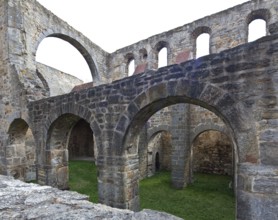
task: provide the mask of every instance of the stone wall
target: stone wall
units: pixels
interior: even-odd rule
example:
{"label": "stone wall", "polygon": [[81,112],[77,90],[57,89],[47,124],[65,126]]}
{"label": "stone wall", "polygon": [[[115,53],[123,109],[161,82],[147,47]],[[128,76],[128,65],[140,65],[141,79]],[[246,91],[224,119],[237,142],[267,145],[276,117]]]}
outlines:
{"label": "stone wall", "polygon": [[43,83],[45,87],[49,92],[49,96],[55,96],[60,95],[71,92],[71,91],[74,87],[78,85],[83,84],[83,81],[77,78],[66,73],[64,73],[58,70],[45,65],[37,62],[36,66],[37,70],[37,75],[39,76]]}
{"label": "stone wall", "polygon": [[[66,162],[59,164],[51,163],[51,160],[44,163],[45,154],[54,155],[59,148],[60,154],[64,154],[67,139],[66,135],[78,118],[82,118],[89,123],[95,135],[95,142],[98,149],[97,165],[99,172],[98,178],[100,195],[100,202],[119,207],[137,208],[138,202],[139,160],[138,155],[140,131],[154,113],[170,105],[182,103],[188,103],[202,106],[220,117],[228,128],[230,132],[232,142],[236,144],[235,151],[235,161],[240,169],[236,175],[238,181],[236,185],[238,203],[242,198],[246,207],[251,207],[258,197],[264,196],[271,200],[273,204],[277,204],[277,196],[269,193],[267,188],[263,191],[262,185],[268,179],[272,182],[276,180],[263,173],[255,174],[266,180],[262,182],[247,177],[256,169],[267,170],[266,162],[270,163],[275,159],[275,154],[269,154],[259,147],[277,139],[272,135],[277,131],[273,129],[275,119],[263,124],[260,122],[265,112],[271,109],[276,109],[276,103],[269,102],[269,95],[276,94],[277,54],[277,35],[272,35],[249,44],[240,46],[220,53],[200,58],[198,62],[194,60],[177,65],[168,66],[160,69],[156,72],[151,71],[116,81],[112,83],[34,102],[29,105],[30,116],[33,120],[33,126],[36,130],[35,135],[39,147],[39,179],[47,184],[57,184],[55,178],[60,179],[63,173],[57,172],[57,168],[62,166],[66,169]],[[190,138],[182,136],[173,142],[173,158],[176,162],[172,169],[172,182],[181,187],[187,184],[188,164],[190,152]],[[189,116],[182,113],[186,111],[190,113],[190,107],[185,107],[180,116],[176,115],[174,122],[178,121],[180,117],[185,117],[181,121],[189,120]],[[263,209],[273,210],[264,199],[258,210]],[[190,124],[185,124],[177,132],[184,130],[183,135],[191,128]],[[254,185],[260,189],[259,196],[249,184]],[[246,212],[238,212],[239,218],[244,217]],[[248,210],[249,214],[257,210]],[[252,170],[245,170],[247,165]],[[204,124],[198,127],[205,128]],[[262,155],[265,160],[260,160]],[[262,103],[268,103],[267,107]],[[182,125],[175,123],[177,127]],[[263,134],[260,126],[263,126]],[[263,217],[257,212],[258,216]]]}
{"label": "stone wall", "polygon": [[194,172],[207,173],[217,174],[224,175],[228,175],[233,176],[233,150],[231,142],[227,136],[217,131],[206,131],[198,136],[193,143],[192,149],[193,151],[193,168]]}
{"label": "stone wall", "polygon": [[[30,155],[30,165],[25,158],[33,152],[26,145],[26,130],[31,129],[35,139],[38,180],[41,184],[46,184],[61,188],[67,188],[68,180],[68,142],[70,132],[79,120],[85,120],[90,126],[95,136],[95,145],[97,149],[98,186],[100,202],[120,208],[138,209],[139,205],[138,183],[140,178],[139,161],[146,161],[146,156],[139,158],[142,152],[147,155],[146,139],[140,137],[149,137],[148,131],[142,131],[153,114],[157,113],[153,125],[163,122],[170,130],[172,138],[172,182],[175,187],[182,188],[190,181],[190,159],[192,142],[201,133],[208,130],[218,130],[228,135],[233,143],[236,181],[238,219],[274,219],[277,214],[278,197],[275,188],[277,184],[277,104],[277,60],[278,31],[277,24],[278,8],[275,0],[254,0],[172,30],[154,36],[109,54],[104,51],[70,26],[34,1],[5,0],[0,5],[0,34],[2,50],[0,50],[1,70],[0,128],[0,170],[2,174],[14,175],[23,178],[27,167],[32,167],[34,160]],[[37,46],[47,36],[58,37],[67,41],[76,47],[83,55],[91,70],[95,83],[77,87],[74,91],[60,96],[49,97],[49,88],[42,74],[38,74],[35,59]],[[247,42],[247,25],[256,18],[266,19],[268,36],[251,43],[224,50]],[[195,39],[202,33],[210,33],[210,55],[194,60],[189,60],[195,57]],[[164,47],[168,48],[168,64],[173,64],[157,70],[157,53]],[[127,78],[126,67],[130,59],[135,59],[136,73],[140,73]],[[188,104],[198,105],[208,110],[189,106]],[[158,112],[167,106],[169,110]],[[18,119],[23,129],[17,126]],[[113,83],[101,85],[108,82]]]}
{"label": "stone wall", "polygon": [[80,219],[112,219],[131,220],[129,219],[138,220],[154,219],[167,220],[180,220],[182,219],[169,214],[161,212],[149,210],[143,210],[139,212],[133,212],[129,210],[122,210],[98,204],[94,204],[88,201],[88,196],[69,191],[63,191],[47,186],[40,186],[36,184],[28,184],[12,178],[0,175],[0,193],[1,197],[0,204],[1,219],[43,219],[47,220]]}
{"label": "stone wall", "polygon": [[199,35],[203,33],[208,33],[210,36],[210,41],[209,46],[210,54],[218,53],[222,51],[248,42],[248,26],[254,19],[262,19],[266,21],[267,25],[267,35],[278,30],[276,22],[278,19],[277,7],[275,6],[275,0],[266,0],[262,1],[258,0],[253,0],[209,16],[205,17],[193,22],[159,34],[150,37],[146,39],[118,50],[110,55],[109,68],[109,78],[111,81],[128,76],[127,67],[130,61],[134,59],[135,61],[135,74],[142,72],[148,69],[158,69],[158,54],[161,49],[166,47],[168,52],[167,59],[168,65],[177,64],[192,59],[196,58],[196,40]]}

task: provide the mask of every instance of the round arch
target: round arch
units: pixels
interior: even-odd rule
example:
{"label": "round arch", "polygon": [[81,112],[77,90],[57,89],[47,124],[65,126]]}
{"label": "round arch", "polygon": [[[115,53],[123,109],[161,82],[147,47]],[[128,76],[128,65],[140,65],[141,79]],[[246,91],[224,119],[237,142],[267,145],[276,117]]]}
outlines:
{"label": "round arch", "polygon": [[15,118],[11,123],[7,132],[8,136],[7,145],[5,149],[6,156],[6,160],[13,161],[13,163],[8,162],[7,167],[7,174],[19,179],[26,181],[36,180],[36,171],[37,173],[36,166],[36,146],[32,130],[28,124],[24,119],[20,118]]}
{"label": "round arch", "polygon": [[212,32],[211,28],[207,26],[201,26],[196,28],[192,31],[191,36],[191,42],[193,46],[193,57],[197,58],[196,57],[197,53],[197,39],[200,35],[204,34],[208,34],[209,36],[209,55],[211,52],[211,37],[210,37]]}
{"label": "round arch", "polygon": [[155,69],[157,69],[159,66],[159,55],[160,51],[164,48],[166,48],[167,54],[167,65],[171,64],[170,63],[170,58],[171,50],[169,42],[165,41],[160,41],[156,43],[153,48],[154,60],[155,65]]}
{"label": "round arch", "polygon": [[245,42],[248,42],[249,31],[249,27],[250,23],[254,21],[255,20],[260,19],[264,21],[265,21],[266,27],[266,35],[270,34],[269,33],[269,21],[271,17],[271,13],[269,9],[257,9],[259,10],[255,10],[248,14],[245,20],[245,29],[246,37]]}
{"label": "round arch", "polygon": [[[169,128],[169,126],[165,126],[161,125],[163,126],[156,126],[153,130],[152,128],[150,134],[148,131],[148,139],[147,144],[148,142],[147,151],[148,155],[147,166],[147,177],[151,176],[161,169],[170,171],[171,169],[172,146],[172,136],[169,130],[170,129],[162,129],[165,128]],[[159,162],[159,169],[157,169],[157,162]],[[159,155],[158,157],[156,156]]]}
{"label": "round arch", "polygon": [[170,132],[170,126],[168,125],[158,125],[160,126],[155,126],[148,129],[147,135],[148,135],[147,137],[148,141],[158,133],[163,132],[163,131],[171,133]]}
{"label": "round arch", "polygon": [[88,51],[85,46],[76,39],[68,35],[61,33],[49,33],[49,31],[47,32],[41,33],[40,37],[39,38],[34,47],[34,50],[37,51],[39,45],[45,38],[50,37],[55,37],[65,41],[69,43],[79,51],[80,53],[84,58],[88,65],[91,72],[92,77],[94,81],[100,81],[99,71],[95,61]]}
{"label": "round arch", "polygon": [[[124,129],[120,125],[115,129],[124,132],[123,142],[121,146],[124,146],[121,152],[117,152],[125,155],[137,153],[138,134],[149,117],[161,109],[170,105],[181,103],[186,103],[198,105],[211,111],[221,118],[226,125],[229,132],[233,137],[236,144],[239,161],[256,163],[258,159],[258,151],[257,146],[254,129],[248,122],[248,118],[244,106],[240,106],[240,103],[237,104],[237,109],[234,105],[235,102],[230,95],[219,88],[204,84],[204,83],[195,81],[193,85],[189,80],[183,80],[179,82],[166,82],[159,84],[153,86],[142,93],[130,103],[126,115],[122,115],[119,121],[126,121]],[[226,106],[221,106],[221,103],[226,103]],[[210,96],[212,90],[214,95]],[[248,155],[250,152],[251,156]]]}
{"label": "round arch", "polygon": [[207,124],[202,124],[198,125],[195,129],[194,127],[193,133],[192,133],[190,138],[191,140],[190,142],[192,143],[195,139],[198,136],[202,133],[209,130],[213,130],[218,131],[225,134],[225,135],[230,136],[229,131],[226,126],[220,126],[216,124],[212,123],[209,124],[205,123]]}
{"label": "round arch", "polygon": [[[97,166],[98,154],[98,148],[100,142],[98,138],[100,131],[98,124],[95,120],[91,118],[91,114],[89,110],[79,105],[70,102],[65,103],[58,108],[54,108],[51,112],[49,112],[48,116],[45,120],[45,125],[40,135],[45,137],[43,142],[40,142],[38,152],[39,152],[38,157],[39,169],[44,169],[40,172],[45,174],[41,176],[39,171],[39,180],[41,184],[45,184],[60,188],[67,189],[68,187],[68,156],[67,145],[69,140],[69,136],[74,126],[81,119],[88,123],[92,132],[94,136],[94,149],[95,163]],[[55,143],[55,137],[57,138]],[[47,167],[46,171],[44,167]]]}
{"label": "round arch", "polygon": [[[56,187],[60,189],[68,189],[68,161],[69,157],[68,152],[68,145],[72,139],[71,135],[75,126],[80,124],[80,121],[85,122],[89,125],[89,124],[85,119],[73,114],[67,113],[61,115],[52,122],[48,130],[47,135],[45,153],[45,166],[49,167],[47,175],[47,184]],[[93,151],[97,152],[95,143]],[[92,128],[91,131],[93,133]],[[94,139],[91,140],[94,141]]]}
{"label": "round arch", "polygon": [[[119,122],[124,122],[117,125],[115,129],[123,134],[122,138],[113,139],[113,143],[123,147],[115,153],[126,158],[130,158],[134,163],[138,162],[138,156],[136,157],[138,151],[139,137],[140,132],[147,120],[156,112],[167,106],[182,103],[186,103],[198,105],[211,111],[221,118],[228,130],[235,145],[236,161],[241,162],[249,162],[248,159],[249,148],[252,147],[251,153],[258,150],[253,143],[255,135],[249,126],[247,121],[249,117],[245,117],[244,105],[237,109],[233,106],[235,102],[231,96],[219,88],[211,85],[207,85],[202,82],[194,81],[194,85],[188,80],[183,80],[176,82],[165,82],[152,86],[139,95],[131,102],[127,108],[127,112],[120,117]],[[190,175],[190,159],[191,149],[189,140],[184,149],[179,146],[173,146],[173,154],[172,165],[175,164],[172,168],[171,176],[173,186],[177,188],[183,188],[186,184],[191,182]],[[129,186],[132,190],[137,191],[138,183]],[[252,158],[252,161],[257,161],[257,158]],[[225,103],[225,107],[219,104],[221,103]],[[237,107],[241,104],[237,103]],[[137,198],[137,193],[134,197]],[[212,96],[212,91],[214,91]]]}

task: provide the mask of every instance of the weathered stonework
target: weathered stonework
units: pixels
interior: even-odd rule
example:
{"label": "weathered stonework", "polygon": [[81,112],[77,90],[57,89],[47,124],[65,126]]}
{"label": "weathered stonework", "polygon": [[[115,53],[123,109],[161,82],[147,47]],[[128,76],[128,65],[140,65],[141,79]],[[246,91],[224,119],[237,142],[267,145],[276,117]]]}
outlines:
{"label": "weathered stonework", "polygon": [[40,78],[48,92],[49,92],[48,96],[55,96],[71,92],[74,87],[83,84],[83,81],[78,79],[77,78],[70,75],[57,70],[40,63],[37,63],[37,74]]}
{"label": "weathered stonework", "polygon": [[43,219],[47,220],[77,219],[97,219],[130,220],[130,219],[137,220],[153,219],[154,220],[158,219],[165,220],[180,220],[182,219],[169,214],[161,212],[149,210],[144,210],[135,213],[129,210],[122,210],[98,204],[94,204],[88,201],[88,196],[68,191],[62,191],[46,186],[40,186],[36,184],[27,184],[18,180],[14,180],[13,178],[0,175],[0,194],[1,198],[0,203],[0,207],[1,219]]}
{"label": "weathered stonework", "polygon": [[[0,82],[0,170],[1,174],[14,176],[24,180],[36,178],[39,183],[64,189],[68,188],[69,139],[73,129],[82,119],[89,125],[94,137],[94,156],[98,171],[99,202],[115,207],[139,210],[139,179],[146,176],[148,163],[148,142],[153,135],[162,132],[169,132],[167,138],[172,140],[167,148],[172,156],[166,159],[172,173],[172,184],[177,188],[182,188],[192,181],[192,143],[202,133],[208,130],[215,130],[224,133],[232,143],[237,216],[239,220],[252,219],[277,220],[278,191],[277,193],[278,175],[277,145],[278,141],[278,107],[277,103],[278,89],[278,34],[277,30],[278,8],[276,0],[254,0],[152,37],[109,54],[33,0],[20,1],[16,0],[5,0],[0,3],[0,65],[1,71]],[[51,83],[46,76],[51,72],[49,68],[40,68],[35,59],[36,51],[40,42],[47,36],[57,37],[67,41],[77,48],[85,58],[91,70],[94,82],[74,87],[72,91],[59,91],[59,96],[51,97]],[[265,19],[267,26],[267,36],[252,43],[247,43],[248,24],[256,18]],[[196,38],[203,33],[210,33],[210,55],[196,59]],[[168,50],[168,66],[157,69],[158,53],[165,46]],[[133,58],[135,62],[135,75],[127,77],[127,65]],[[152,166],[157,152],[163,159],[162,144],[152,149]]]}
{"label": "weathered stonework", "polygon": [[215,131],[206,131],[199,136],[194,142],[192,147],[193,153],[193,168],[195,172],[208,173],[219,174],[224,175],[228,175],[233,176],[233,152],[232,145],[230,141],[227,136],[219,132]]}

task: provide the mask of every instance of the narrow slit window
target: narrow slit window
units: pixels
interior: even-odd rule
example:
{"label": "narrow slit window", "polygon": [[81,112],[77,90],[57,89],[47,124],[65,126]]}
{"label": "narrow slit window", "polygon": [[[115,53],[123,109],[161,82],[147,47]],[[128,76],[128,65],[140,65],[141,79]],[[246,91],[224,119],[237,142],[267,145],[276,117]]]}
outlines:
{"label": "narrow slit window", "polygon": [[128,66],[128,76],[132,76],[134,74],[135,70],[135,63],[133,58],[129,63]]}
{"label": "narrow slit window", "polygon": [[164,47],[159,51],[158,56],[158,68],[162,67],[167,66],[168,62],[167,64],[167,49],[168,48]]}

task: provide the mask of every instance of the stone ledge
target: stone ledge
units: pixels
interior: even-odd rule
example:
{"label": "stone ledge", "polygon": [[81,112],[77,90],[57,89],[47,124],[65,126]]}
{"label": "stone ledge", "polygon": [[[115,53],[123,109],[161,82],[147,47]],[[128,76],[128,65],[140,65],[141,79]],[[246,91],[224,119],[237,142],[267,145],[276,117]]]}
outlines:
{"label": "stone ledge", "polygon": [[16,180],[10,177],[0,175],[0,207],[1,219],[49,219],[53,220],[58,219],[109,219],[117,220],[121,219],[144,220],[148,219],[157,220],[157,219],[164,220],[178,220],[182,219],[166,213],[149,210],[143,210],[137,213],[129,210],[122,210],[99,204],[94,204],[88,201],[88,196],[80,194],[76,192],[68,191],[63,191],[47,186],[41,186],[37,184],[25,183],[19,180]]}

